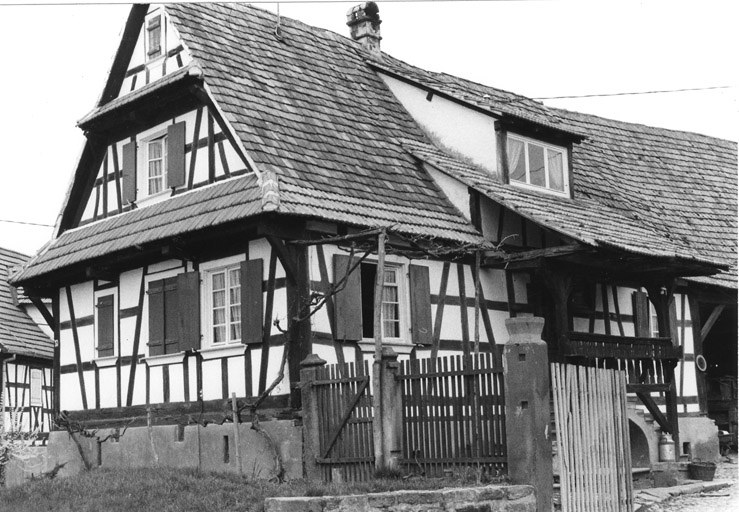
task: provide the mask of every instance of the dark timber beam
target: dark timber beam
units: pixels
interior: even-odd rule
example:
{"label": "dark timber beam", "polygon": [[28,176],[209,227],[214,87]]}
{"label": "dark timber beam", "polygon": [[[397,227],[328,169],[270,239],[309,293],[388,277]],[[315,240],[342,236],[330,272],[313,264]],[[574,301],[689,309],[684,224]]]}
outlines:
{"label": "dark timber beam", "polygon": [[583,252],[589,249],[579,244],[570,244],[566,245],[553,247],[506,254],[502,253],[485,257],[482,264],[483,267],[504,265],[516,262],[534,262],[535,266],[539,266],[539,259],[565,256]]}
{"label": "dark timber beam", "polygon": [[286,273],[288,280],[294,284],[298,282],[298,271],[296,267],[296,263],[291,253],[282,240],[272,235],[267,235],[266,238],[272,248],[275,252]]}
{"label": "dark timber beam", "polygon": [[118,282],[119,276],[116,272],[114,272],[107,268],[103,267],[90,266],[85,268],[85,276],[89,279],[98,279],[115,283]]}
{"label": "dark timber beam", "polygon": [[716,322],[726,306],[723,304],[715,306],[713,310],[706,321],[703,325],[701,329],[700,335],[702,340],[704,340]]}
{"label": "dark timber beam", "polygon": [[55,316],[49,311],[47,307],[39,297],[29,296],[29,298],[34,306],[36,307],[43,317],[50,329],[53,331],[55,330],[56,326]]}

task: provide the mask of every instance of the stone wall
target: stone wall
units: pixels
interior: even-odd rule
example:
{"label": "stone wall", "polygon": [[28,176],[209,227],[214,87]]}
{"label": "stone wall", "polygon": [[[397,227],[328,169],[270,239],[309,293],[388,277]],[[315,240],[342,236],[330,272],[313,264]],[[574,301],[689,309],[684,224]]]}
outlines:
{"label": "stone wall", "polygon": [[[193,425],[182,427],[175,425],[129,428],[116,440],[111,429],[98,430],[93,438],[75,436],[81,446],[86,460],[92,467],[127,468],[160,466],[164,467],[197,468],[204,471],[227,472],[239,473],[234,426],[230,423],[221,425],[213,424],[207,426]],[[271,478],[275,474],[274,452],[263,434],[251,429],[250,424],[239,424],[239,452],[241,459],[241,474],[255,478]],[[269,434],[278,448],[287,479],[302,478],[302,430],[289,420],[261,421],[260,426]],[[46,467],[51,470],[57,463],[66,463],[59,473],[60,476],[76,474],[86,466],[76,444],[67,431],[55,431],[50,434]],[[110,436],[105,442],[97,442]]]}
{"label": "stone wall", "polygon": [[407,512],[532,512],[536,511],[536,499],[533,487],[525,485],[515,486],[490,486],[484,487],[413,491],[397,491],[362,495],[282,498],[269,498],[265,500],[265,512],[387,512],[400,510]]}

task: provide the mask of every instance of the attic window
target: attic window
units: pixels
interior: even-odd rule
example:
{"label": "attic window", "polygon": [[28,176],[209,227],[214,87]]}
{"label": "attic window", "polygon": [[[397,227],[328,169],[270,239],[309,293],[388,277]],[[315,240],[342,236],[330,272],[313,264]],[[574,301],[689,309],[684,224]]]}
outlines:
{"label": "attic window", "polygon": [[509,177],[510,183],[538,189],[545,189],[555,193],[569,196],[569,181],[567,155],[566,148],[554,146],[520,136],[509,135],[507,144]]}
{"label": "attic window", "polygon": [[147,59],[151,60],[158,57],[162,54],[162,16],[160,14],[148,19],[147,24],[147,34],[146,38],[147,46]]}

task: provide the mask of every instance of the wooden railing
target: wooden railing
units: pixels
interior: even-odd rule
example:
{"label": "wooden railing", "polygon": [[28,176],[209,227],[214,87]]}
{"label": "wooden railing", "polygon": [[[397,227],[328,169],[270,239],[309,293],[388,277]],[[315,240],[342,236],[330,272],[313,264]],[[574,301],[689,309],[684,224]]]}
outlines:
{"label": "wooden railing", "polygon": [[589,358],[610,358],[626,360],[637,359],[670,360],[676,360],[682,358],[682,348],[674,346],[671,339],[662,337],[652,338],[618,336],[577,332],[570,332],[564,347],[564,355],[569,357],[578,356]]}
{"label": "wooden railing", "polygon": [[[626,371],[627,391],[638,396],[664,431],[674,433],[677,427],[677,406],[675,396],[674,367],[682,357],[682,347],[675,346],[670,338],[660,337],[655,338],[631,337],[575,332],[569,332],[566,342],[562,346],[562,355],[569,361],[585,360],[587,364],[607,368],[611,368]],[[662,413],[651,393],[664,393],[667,410],[667,417]]]}

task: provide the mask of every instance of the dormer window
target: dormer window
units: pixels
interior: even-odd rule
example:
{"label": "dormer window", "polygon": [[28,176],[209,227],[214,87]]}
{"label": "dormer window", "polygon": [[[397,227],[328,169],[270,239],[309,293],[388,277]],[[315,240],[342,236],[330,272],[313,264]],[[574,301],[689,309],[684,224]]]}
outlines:
{"label": "dormer window", "polygon": [[566,148],[551,145],[517,135],[509,135],[507,145],[509,180],[512,184],[539,189],[545,189],[558,194],[569,196],[569,184],[567,154]]}
{"label": "dormer window", "polygon": [[147,142],[147,167],[148,195],[153,195],[163,191],[167,186],[167,136],[163,136]]}
{"label": "dormer window", "polygon": [[149,18],[146,25],[146,29],[147,33],[146,38],[146,52],[147,60],[151,60],[161,56],[163,52],[162,43],[163,38],[162,25],[162,14],[158,14]]}

